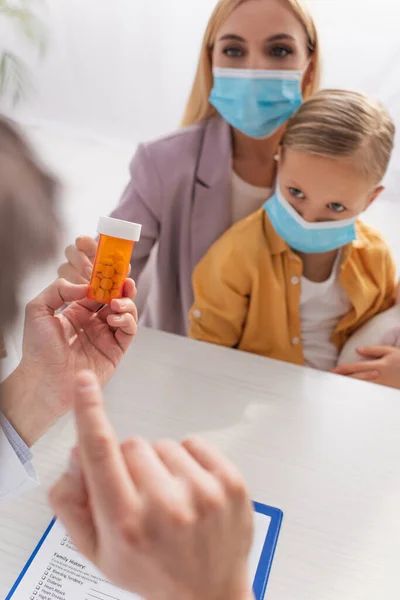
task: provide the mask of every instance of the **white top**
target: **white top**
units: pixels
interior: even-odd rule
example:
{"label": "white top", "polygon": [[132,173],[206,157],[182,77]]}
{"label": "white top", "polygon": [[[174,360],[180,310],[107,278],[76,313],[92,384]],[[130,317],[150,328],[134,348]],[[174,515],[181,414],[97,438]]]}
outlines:
{"label": "white top", "polygon": [[[38,480],[32,462],[32,455],[29,449],[2,414],[0,414],[0,504],[9,501],[17,496],[21,496],[38,485]],[[7,352],[7,356],[0,361],[0,384],[8,377],[18,364],[18,354],[11,334],[4,333],[4,340]]]}
{"label": "white top", "polygon": [[301,283],[300,313],[303,351],[306,365],[322,370],[328,371],[336,367],[339,352],[331,339],[333,333],[341,318],[349,312],[351,308],[350,300],[340,284],[339,278],[340,256],[339,252],[329,279],[321,283],[315,283],[302,276]]}
{"label": "white top", "polygon": [[[139,327],[138,335],[105,391],[108,412],[121,440],[136,435],[151,440],[168,437],[179,440],[191,433],[196,433],[224,452],[244,474],[253,499],[284,510],[284,519],[267,589],[267,600],[393,600],[399,597],[400,531],[399,509],[400,503],[400,412],[399,391],[245,353]],[[65,468],[70,449],[76,440],[72,417],[65,418],[35,446],[35,463],[43,485],[24,497],[0,507],[0,598],[4,598],[52,518],[52,512],[47,500],[47,489]]]}
{"label": "white top", "polygon": [[242,179],[232,170],[232,177],[231,181],[232,189],[232,222],[235,223],[248,216],[260,208],[270,196],[273,188],[253,186]]}
{"label": "white top", "polygon": [[139,241],[142,227],[140,224],[108,217],[100,217],[97,231],[99,234],[127,240],[136,242]]}

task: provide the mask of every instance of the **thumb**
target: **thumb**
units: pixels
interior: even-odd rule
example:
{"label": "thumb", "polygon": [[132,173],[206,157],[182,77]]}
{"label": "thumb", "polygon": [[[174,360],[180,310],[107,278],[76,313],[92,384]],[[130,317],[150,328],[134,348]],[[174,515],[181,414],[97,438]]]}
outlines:
{"label": "thumb", "polygon": [[27,315],[36,316],[54,315],[57,310],[61,308],[67,303],[81,300],[85,298],[87,294],[88,288],[88,284],[78,285],[70,283],[63,279],[58,279],[53,283],[31,302],[27,305]]}

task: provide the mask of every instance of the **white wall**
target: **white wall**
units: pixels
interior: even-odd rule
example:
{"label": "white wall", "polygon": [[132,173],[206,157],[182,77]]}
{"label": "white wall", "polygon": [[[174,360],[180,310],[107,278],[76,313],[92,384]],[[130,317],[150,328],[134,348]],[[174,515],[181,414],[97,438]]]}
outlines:
{"label": "white wall", "polygon": [[32,67],[37,93],[19,113],[21,117],[34,120],[43,119],[59,122],[103,136],[129,141],[150,138],[174,128],[179,124],[191,81],[204,27],[216,0],[53,0],[49,0],[47,20],[51,36],[46,59],[39,63],[31,52],[24,53]]}
{"label": "white wall", "polygon": [[400,178],[400,38],[399,34],[400,6],[393,0],[309,0],[320,32],[324,66],[322,87],[336,87],[352,89],[370,94],[382,101],[389,110],[397,126],[396,146],[390,170],[386,180],[388,197],[399,200]]}
{"label": "white wall", "polygon": [[[25,118],[55,121],[104,136],[128,141],[146,139],[175,128],[179,122],[193,75],[204,27],[216,0],[63,0],[48,0],[48,20],[51,37],[46,59],[39,66],[31,51],[30,56],[37,92],[20,113]],[[400,74],[397,67],[400,56],[400,38],[398,34],[399,12],[395,0],[309,0],[319,26],[324,54],[324,85],[361,89],[377,95],[390,106],[396,118],[400,121]]]}

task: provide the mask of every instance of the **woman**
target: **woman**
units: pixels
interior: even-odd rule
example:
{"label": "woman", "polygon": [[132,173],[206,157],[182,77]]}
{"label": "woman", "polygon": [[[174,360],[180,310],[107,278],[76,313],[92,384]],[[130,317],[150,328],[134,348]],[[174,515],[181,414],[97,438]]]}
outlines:
{"label": "woman", "polygon": [[[210,20],[204,39],[197,72],[181,130],[156,142],[140,145],[131,165],[131,181],[112,216],[142,223],[142,237],[133,256],[132,275],[138,281],[153,248],[157,244],[156,262],[150,273],[150,287],[142,318],[142,324],[186,336],[188,329],[188,313],[193,302],[192,271],[211,245],[234,223],[260,207],[270,193],[275,173],[275,155],[286,121],[297,108],[303,98],[309,97],[318,87],[320,66],[317,33],[311,17],[299,0],[220,0]],[[65,251],[68,262],[61,266],[59,275],[73,282],[82,283],[88,279],[97,244],[90,238],[80,238]]]}

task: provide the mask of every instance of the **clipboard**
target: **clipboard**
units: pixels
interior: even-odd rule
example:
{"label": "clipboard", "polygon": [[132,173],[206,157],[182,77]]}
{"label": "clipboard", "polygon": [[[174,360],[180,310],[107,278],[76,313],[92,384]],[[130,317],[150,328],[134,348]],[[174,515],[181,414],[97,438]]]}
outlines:
{"label": "clipboard", "polygon": [[269,578],[281,528],[283,517],[283,512],[279,509],[268,506],[257,502],[253,502],[255,512],[266,516],[270,517],[270,523],[267,535],[264,543],[253,584],[253,592],[256,600],[263,600],[265,596]]}
{"label": "clipboard", "polygon": [[[253,580],[253,592],[256,600],[264,600],[273,561],[277,545],[284,513],[278,509],[254,501],[255,516],[263,522],[263,528],[268,527],[265,535],[263,529],[258,530],[259,538],[257,547],[251,550],[256,554],[257,563]],[[47,575],[46,568],[47,560],[40,564],[42,552],[57,528],[63,527],[57,520],[53,519],[35,548],[5,600],[25,600],[29,598],[40,599],[40,592],[36,591],[39,587],[30,583],[29,579],[36,583],[40,578],[44,580]],[[121,600],[130,599],[134,600],[138,597],[121,590]],[[72,594],[64,596],[65,600],[75,600]],[[60,546],[51,546],[51,553]],[[263,517],[269,518],[269,525],[267,521]]]}

